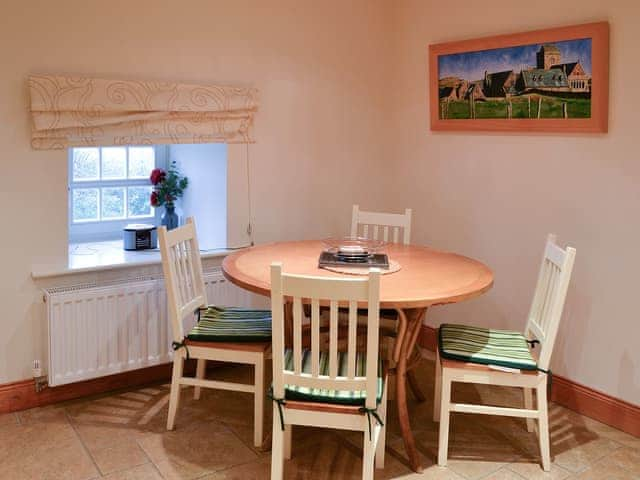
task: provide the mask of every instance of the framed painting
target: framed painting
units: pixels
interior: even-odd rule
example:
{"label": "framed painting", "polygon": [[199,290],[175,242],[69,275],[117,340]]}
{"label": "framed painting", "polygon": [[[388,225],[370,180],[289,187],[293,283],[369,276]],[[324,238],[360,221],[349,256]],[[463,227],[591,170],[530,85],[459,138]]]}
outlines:
{"label": "framed painting", "polygon": [[605,22],[595,23],[469,40],[429,45],[429,87],[431,129],[437,131],[472,131],[605,133],[608,127],[609,25]]}

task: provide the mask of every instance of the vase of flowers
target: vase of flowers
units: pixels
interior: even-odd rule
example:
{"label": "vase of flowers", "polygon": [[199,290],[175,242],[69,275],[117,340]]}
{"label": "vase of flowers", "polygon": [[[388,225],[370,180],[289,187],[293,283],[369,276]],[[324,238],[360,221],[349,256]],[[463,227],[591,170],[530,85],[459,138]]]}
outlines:
{"label": "vase of flowers", "polygon": [[177,169],[176,162],[172,161],[169,167],[166,171],[160,168],[155,168],[151,173],[150,178],[153,188],[150,199],[150,202],[153,207],[165,206],[165,210],[161,217],[161,225],[165,226],[169,230],[176,228],[179,223],[179,219],[176,213],[176,202],[183,194],[188,185],[188,178],[180,175]]}

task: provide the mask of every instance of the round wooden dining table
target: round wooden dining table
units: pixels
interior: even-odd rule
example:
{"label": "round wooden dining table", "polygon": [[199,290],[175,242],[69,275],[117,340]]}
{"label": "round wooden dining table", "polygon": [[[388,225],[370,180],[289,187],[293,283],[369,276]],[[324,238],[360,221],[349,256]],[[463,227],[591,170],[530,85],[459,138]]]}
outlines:
{"label": "round wooden dining table", "polygon": [[[412,469],[417,472],[423,471],[411,429],[406,394],[407,378],[414,388],[417,381],[410,370],[420,357],[415,348],[427,308],[436,305],[458,302],[475,297],[489,290],[493,283],[493,273],[485,264],[467,257],[423,246],[389,243],[383,248],[390,261],[399,263],[399,271],[382,275],[380,285],[380,308],[397,310],[398,325],[393,350],[393,356],[395,363],[397,410],[404,444]],[[281,242],[251,247],[234,253],[226,257],[222,265],[223,272],[226,278],[239,287],[264,296],[270,296],[270,264],[275,261],[283,263],[283,272],[328,277],[344,276],[344,273],[336,273],[318,267],[318,261],[325,244],[318,240]]]}

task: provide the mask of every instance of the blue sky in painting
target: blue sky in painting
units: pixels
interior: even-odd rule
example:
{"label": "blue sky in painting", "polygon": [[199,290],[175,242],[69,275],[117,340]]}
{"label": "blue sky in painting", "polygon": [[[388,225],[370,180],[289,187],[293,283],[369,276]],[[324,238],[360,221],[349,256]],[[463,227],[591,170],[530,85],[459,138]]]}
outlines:
{"label": "blue sky in painting", "polygon": [[[533,44],[529,45],[472,52],[438,56],[439,78],[453,76],[472,81],[484,78],[484,72],[497,72],[514,69],[518,72],[524,67],[536,67],[536,53],[540,48],[541,44]],[[562,63],[580,61],[586,73],[591,75],[591,39],[580,39],[567,41],[553,42],[560,50]]]}

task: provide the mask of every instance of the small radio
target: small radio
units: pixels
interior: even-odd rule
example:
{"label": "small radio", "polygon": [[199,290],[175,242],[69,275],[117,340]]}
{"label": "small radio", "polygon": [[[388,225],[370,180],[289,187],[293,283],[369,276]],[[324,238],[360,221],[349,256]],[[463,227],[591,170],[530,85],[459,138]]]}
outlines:
{"label": "small radio", "polygon": [[128,224],[123,231],[123,241],[125,250],[136,250],[153,249],[157,248],[157,227],[151,224]]}

